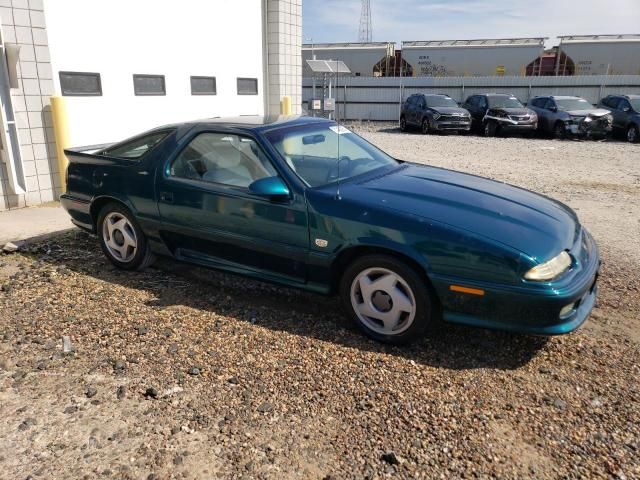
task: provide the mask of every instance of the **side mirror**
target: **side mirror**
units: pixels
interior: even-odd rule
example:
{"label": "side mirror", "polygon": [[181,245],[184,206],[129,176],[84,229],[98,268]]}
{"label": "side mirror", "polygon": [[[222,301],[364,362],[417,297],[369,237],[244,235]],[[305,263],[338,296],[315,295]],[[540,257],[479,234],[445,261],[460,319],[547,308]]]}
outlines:
{"label": "side mirror", "polygon": [[553,106],[548,109],[552,112],[557,112],[558,110],[559,109],[555,106]]}
{"label": "side mirror", "polygon": [[630,111],[631,110],[630,107],[625,107],[621,110],[626,113]]}
{"label": "side mirror", "polygon": [[290,196],[290,190],[281,178],[277,176],[273,176],[260,179],[255,181],[249,185],[249,191],[255,195],[268,198],[273,201],[282,201],[287,200]]}

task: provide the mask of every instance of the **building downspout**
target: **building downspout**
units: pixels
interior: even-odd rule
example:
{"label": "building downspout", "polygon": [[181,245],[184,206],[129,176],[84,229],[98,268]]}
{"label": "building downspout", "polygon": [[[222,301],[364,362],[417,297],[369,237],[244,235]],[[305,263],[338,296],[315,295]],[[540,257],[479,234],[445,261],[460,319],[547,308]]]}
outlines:
{"label": "building downspout", "polygon": [[269,65],[269,47],[268,14],[268,4],[269,0],[262,0],[262,14],[263,32],[262,36],[263,40],[263,90],[264,114],[265,118],[271,114],[270,103],[270,88]]}

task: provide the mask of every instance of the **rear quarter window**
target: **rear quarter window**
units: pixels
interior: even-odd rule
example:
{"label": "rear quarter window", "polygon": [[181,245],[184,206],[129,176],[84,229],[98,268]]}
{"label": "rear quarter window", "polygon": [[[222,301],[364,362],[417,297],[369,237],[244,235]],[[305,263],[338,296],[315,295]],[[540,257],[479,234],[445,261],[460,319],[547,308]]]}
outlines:
{"label": "rear quarter window", "polygon": [[101,151],[100,154],[113,157],[132,160],[139,160],[165,139],[172,131],[160,131],[138,137],[131,140],[127,140]]}

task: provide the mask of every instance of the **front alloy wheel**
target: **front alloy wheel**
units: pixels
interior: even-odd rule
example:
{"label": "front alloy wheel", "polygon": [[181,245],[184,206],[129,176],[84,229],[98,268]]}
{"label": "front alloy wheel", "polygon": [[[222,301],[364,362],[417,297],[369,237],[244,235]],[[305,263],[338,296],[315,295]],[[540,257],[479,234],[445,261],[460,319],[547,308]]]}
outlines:
{"label": "front alloy wheel", "polygon": [[555,123],[554,130],[554,137],[557,139],[562,140],[566,138],[566,128],[564,123],[559,121]]}
{"label": "front alloy wheel", "polygon": [[627,131],[627,139],[629,143],[636,143],[640,142],[640,134],[639,127],[634,125],[630,125]]}
{"label": "front alloy wheel", "polygon": [[395,335],[400,334],[408,329],[415,319],[416,311],[416,304],[413,292],[404,279],[396,273],[388,269],[373,267],[360,272],[352,282],[351,291],[351,302],[355,312],[359,319],[368,329],[383,335]]}
{"label": "front alloy wheel", "polygon": [[417,274],[415,270],[396,258],[383,255],[371,255],[359,259],[347,268],[341,281],[340,292],[343,303],[354,323],[370,337],[388,343],[401,344],[413,341],[423,335],[431,318],[431,297],[424,280]]}

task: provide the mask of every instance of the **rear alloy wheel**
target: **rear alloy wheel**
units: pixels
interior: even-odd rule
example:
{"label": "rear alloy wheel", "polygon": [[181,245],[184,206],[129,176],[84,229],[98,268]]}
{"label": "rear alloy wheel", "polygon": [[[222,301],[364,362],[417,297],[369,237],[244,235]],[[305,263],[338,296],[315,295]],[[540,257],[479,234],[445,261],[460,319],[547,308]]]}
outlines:
{"label": "rear alloy wheel", "polygon": [[406,132],[407,128],[406,118],[403,115],[400,119],[400,129],[402,132]]}
{"label": "rear alloy wheel", "polygon": [[554,130],[554,137],[557,139],[562,140],[566,138],[566,131],[565,124],[560,121],[555,123]]}
{"label": "rear alloy wheel", "polygon": [[485,137],[495,137],[497,134],[498,126],[496,122],[491,120],[490,120],[485,123],[484,129],[484,133]]}
{"label": "rear alloy wheel", "polygon": [[424,280],[410,267],[403,262],[393,257],[384,255],[372,255],[358,259],[347,268],[340,282],[340,295],[349,316],[360,329],[371,338],[385,343],[402,344],[412,342],[423,336],[432,316],[432,306],[431,297]]}
{"label": "rear alloy wheel", "polygon": [[640,142],[640,132],[639,127],[634,125],[630,125],[627,131],[627,141],[630,143],[636,143]]}
{"label": "rear alloy wheel", "polygon": [[97,230],[102,250],[110,261],[119,268],[127,270],[140,270],[151,264],[154,259],[145,236],[132,214],[123,206],[117,203],[108,203],[100,212],[97,224]]}
{"label": "rear alloy wheel", "polygon": [[432,130],[431,129],[430,120],[427,118],[425,118],[422,123],[422,125],[421,129],[423,134],[427,134],[431,133]]}

